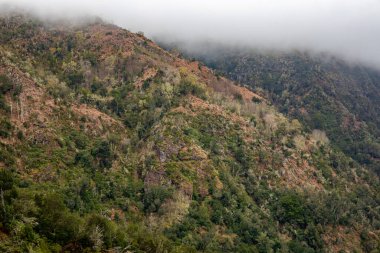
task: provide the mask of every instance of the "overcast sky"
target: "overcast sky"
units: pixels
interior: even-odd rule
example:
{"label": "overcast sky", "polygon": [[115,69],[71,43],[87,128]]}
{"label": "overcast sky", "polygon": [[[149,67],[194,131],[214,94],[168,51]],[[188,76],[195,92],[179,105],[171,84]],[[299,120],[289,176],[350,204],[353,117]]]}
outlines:
{"label": "overcast sky", "polygon": [[278,49],[294,49],[330,52],[351,59],[375,64],[380,68],[380,0],[137,0],[133,1],[129,0],[0,0],[0,3],[14,3],[32,9],[42,15],[49,15],[53,17],[64,15],[72,16],[83,15],[97,15],[116,24],[133,31],[142,31],[149,37],[159,37],[167,41],[178,40],[184,41],[213,40],[220,42],[261,48]]}

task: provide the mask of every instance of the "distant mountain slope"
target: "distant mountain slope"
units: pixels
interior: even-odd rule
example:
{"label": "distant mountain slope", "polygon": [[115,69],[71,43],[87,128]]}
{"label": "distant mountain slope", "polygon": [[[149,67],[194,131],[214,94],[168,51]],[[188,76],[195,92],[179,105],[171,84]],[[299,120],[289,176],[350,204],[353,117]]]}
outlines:
{"label": "distant mountain slope", "polygon": [[380,71],[361,65],[351,64],[327,55],[312,56],[306,53],[297,52],[285,53],[260,53],[244,49],[234,49],[209,45],[199,53],[187,53],[187,56],[204,61],[207,65],[239,83],[243,84],[257,92],[261,90],[280,111],[303,122],[309,129],[324,129],[334,144],[354,159],[380,173]]}
{"label": "distant mountain slope", "polygon": [[67,22],[46,23],[26,15],[13,14],[0,17],[0,252],[335,252],[346,251],[369,252],[379,250],[380,224],[380,186],[378,178],[371,172],[343,154],[332,149],[323,131],[306,132],[299,120],[290,120],[269,105],[265,98],[218,76],[198,62],[189,62],[165,51],[145,37],[99,21],[74,25]]}

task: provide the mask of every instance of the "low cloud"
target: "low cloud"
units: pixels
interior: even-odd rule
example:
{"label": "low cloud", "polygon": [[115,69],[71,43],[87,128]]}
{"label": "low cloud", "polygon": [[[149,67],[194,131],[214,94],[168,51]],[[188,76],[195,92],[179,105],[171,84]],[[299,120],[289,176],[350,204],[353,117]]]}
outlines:
{"label": "low cloud", "polygon": [[306,50],[314,52],[328,52],[346,59],[367,63],[380,67],[380,1],[376,0],[242,0],[104,0],[86,0],[82,1],[64,0],[49,1],[37,0],[0,0],[0,3],[10,3],[33,11],[39,15],[52,18],[57,17],[76,17],[84,15],[97,15],[106,20],[133,31],[143,31],[148,37],[157,38],[165,42],[186,41],[189,47],[200,41],[211,41],[223,44],[250,47],[258,49],[293,50]]}

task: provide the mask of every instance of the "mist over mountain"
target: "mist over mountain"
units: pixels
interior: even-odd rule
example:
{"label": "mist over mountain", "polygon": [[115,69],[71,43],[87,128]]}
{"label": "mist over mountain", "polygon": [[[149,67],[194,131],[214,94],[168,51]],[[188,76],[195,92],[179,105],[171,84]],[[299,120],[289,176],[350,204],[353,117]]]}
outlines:
{"label": "mist over mountain", "polygon": [[271,50],[305,50],[313,52],[326,52],[353,62],[360,62],[380,66],[380,15],[380,2],[375,0],[351,1],[335,0],[307,1],[295,0],[277,1],[273,0],[267,1],[228,0],[188,1],[181,0],[177,1],[170,0],[156,1],[143,0],[139,1],[103,0],[92,1],[88,0],[83,1],[63,0],[51,1],[39,0],[35,1],[19,0],[1,0],[0,3],[8,3],[26,8],[43,17],[55,18],[64,16],[68,17],[88,15],[97,15],[122,27],[135,31],[142,31],[149,37],[154,37],[167,43],[177,40],[185,41],[189,49],[196,50],[198,41],[209,41],[226,44]]}

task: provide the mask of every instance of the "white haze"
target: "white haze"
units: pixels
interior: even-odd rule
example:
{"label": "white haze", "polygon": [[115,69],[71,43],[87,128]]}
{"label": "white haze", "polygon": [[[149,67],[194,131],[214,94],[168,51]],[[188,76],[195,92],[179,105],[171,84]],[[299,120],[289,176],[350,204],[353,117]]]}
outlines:
{"label": "white haze", "polygon": [[97,15],[106,20],[133,31],[143,31],[148,37],[157,38],[164,42],[181,41],[186,41],[190,47],[200,41],[215,41],[223,44],[264,49],[287,50],[305,50],[313,52],[328,52],[354,62],[358,61],[380,67],[380,0],[134,0],[42,0],[0,0],[0,3],[9,3],[31,10],[39,15],[51,18],[60,17],[67,17],[71,18],[86,15]]}

